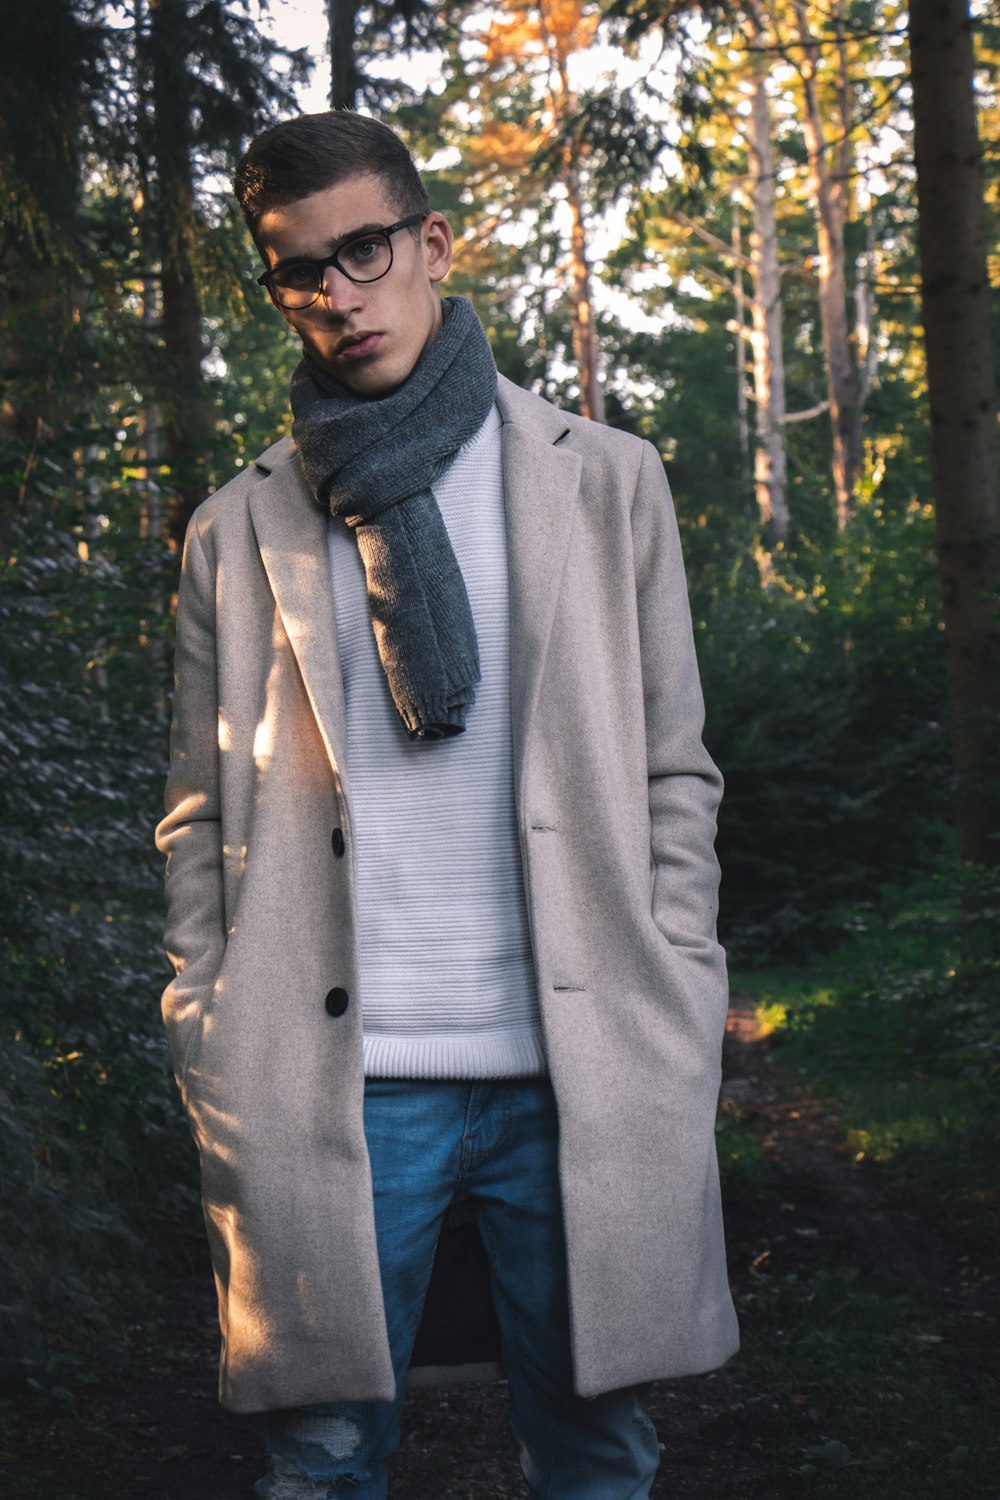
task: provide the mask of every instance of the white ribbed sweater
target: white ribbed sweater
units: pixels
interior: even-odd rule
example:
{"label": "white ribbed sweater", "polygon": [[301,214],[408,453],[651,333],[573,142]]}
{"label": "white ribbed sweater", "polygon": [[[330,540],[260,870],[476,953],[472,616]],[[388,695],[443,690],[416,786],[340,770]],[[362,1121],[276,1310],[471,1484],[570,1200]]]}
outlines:
{"label": "white ribbed sweater", "polygon": [[344,684],[347,725],[347,768],[357,879],[365,1072],[369,1077],[478,1078],[539,1075],[546,1070],[524,892],[514,800],[509,689],[509,601],[499,413],[494,409],[477,435],[464,446],[433,488],[467,588],[478,637],[482,679],[463,734],[438,742],[410,741],[392,702],[371,627],[363,568],[355,538],[341,520],[330,519],[329,542],[338,645]]}

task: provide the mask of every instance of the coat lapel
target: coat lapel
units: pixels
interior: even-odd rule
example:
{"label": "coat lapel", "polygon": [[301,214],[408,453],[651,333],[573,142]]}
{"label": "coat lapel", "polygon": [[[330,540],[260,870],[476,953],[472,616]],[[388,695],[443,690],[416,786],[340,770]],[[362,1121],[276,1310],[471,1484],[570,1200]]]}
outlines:
{"label": "coat lapel", "polygon": [[307,488],[291,439],[284,439],[262,454],[255,466],[269,477],[255,488],[250,500],[250,514],[265,570],[332,764],[342,784],[346,781],[346,721],[343,686],[337,643],[325,517]]}
{"label": "coat lapel", "polygon": [[[512,739],[519,782],[528,726],[535,707],[579,497],[582,464],[577,452],[557,445],[570,429],[559,410],[500,376],[497,400],[503,422],[501,440],[507,523],[510,606]],[[256,466],[268,476],[251,497],[250,512],[264,567],[332,762],[345,783],[346,725],[344,696],[337,644],[324,515],[307,489],[290,439],[284,439],[258,458]]]}
{"label": "coat lapel", "polygon": [[559,410],[501,377],[498,389],[498,404],[504,423],[501,436],[507,523],[510,585],[511,693],[512,739],[519,786],[528,727],[535,708],[571,535],[577,511],[582,463],[577,452],[557,445],[570,429]]}

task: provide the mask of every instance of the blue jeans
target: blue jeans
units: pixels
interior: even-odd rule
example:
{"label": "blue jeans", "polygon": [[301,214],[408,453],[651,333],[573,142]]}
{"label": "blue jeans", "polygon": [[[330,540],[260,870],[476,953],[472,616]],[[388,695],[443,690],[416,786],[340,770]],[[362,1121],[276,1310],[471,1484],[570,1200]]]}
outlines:
{"label": "blue jeans", "polygon": [[365,1128],[372,1169],[377,1239],[389,1338],[397,1383],[395,1400],[383,1403],[336,1403],[265,1414],[261,1427],[273,1468],[256,1492],[273,1500],[312,1495],[317,1500],[385,1500],[388,1488],[387,1462],[398,1446],[406,1375],[443,1219],[452,1202],[468,1200],[486,1250],[510,1395],[510,1414],[529,1491],[540,1500],[646,1500],[658,1465],[659,1443],[638,1389],[619,1390],[589,1400],[573,1391],[565,1249],[557,1166],[558,1125],[554,1097],[548,1080],[517,1079],[485,1082],[368,1080],[365,1097]]}

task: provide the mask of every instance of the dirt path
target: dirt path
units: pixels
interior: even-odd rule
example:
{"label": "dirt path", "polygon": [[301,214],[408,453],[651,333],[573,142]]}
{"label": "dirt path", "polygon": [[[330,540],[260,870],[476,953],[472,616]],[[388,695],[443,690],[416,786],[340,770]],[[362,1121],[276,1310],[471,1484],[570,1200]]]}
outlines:
{"label": "dirt path", "polygon": [[[848,1158],[835,1120],[814,1097],[781,1083],[771,1049],[754,1020],[752,999],[737,996],[727,1032],[723,1110],[749,1124],[766,1151],[765,1183],[732,1183],[726,1193],[728,1238],[734,1289],[747,1342],[756,1337],[756,1287],[763,1273],[809,1275],[833,1263],[874,1269],[888,1264],[944,1301],[960,1346],[975,1360],[996,1340],[997,1298],[986,1276],[970,1289],[969,1259],[953,1236],[927,1221],[921,1206],[887,1197],[877,1172]],[[78,1389],[72,1410],[39,1399],[15,1410],[0,1452],[0,1492],[14,1500],[248,1500],[260,1468],[251,1426],[222,1412],[215,1399],[216,1324],[207,1256],[199,1246],[190,1269],[169,1287],[166,1326],[130,1328],[131,1366]],[[776,1500],[805,1493],[794,1463],[796,1450],[822,1436],[822,1413],[811,1410],[806,1396],[781,1398],[750,1385],[746,1361],[737,1359],[722,1372],[656,1387],[652,1409],[665,1452],[665,1467],[652,1495],[659,1500]],[[394,1500],[527,1500],[506,1418],[503,1386],[416,1391],[409,1401],[403,1443],[394,1471]]]}

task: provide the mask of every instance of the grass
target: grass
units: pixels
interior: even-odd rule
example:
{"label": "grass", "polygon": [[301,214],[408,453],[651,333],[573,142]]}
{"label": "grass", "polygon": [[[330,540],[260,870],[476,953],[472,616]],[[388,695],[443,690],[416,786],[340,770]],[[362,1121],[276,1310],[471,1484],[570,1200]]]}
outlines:
{"label": "grass", "polygon": [[994,1388],[988,1376],[963,1367],[947,1339],[947,1325],[940,1313],[888,1276],[869,1282],[854,1268],[821,1270],[809,1278],[762,1276],[755,1297],[745,1356],[750,1383],[770,1397],[775,1415],[768,1425],[766,1446],[792,1493],[829,1500],[927,1500],[931,1497],[997,1495],[998,1458]]}
{"label": "grass", "polygon": [[866,914],[844,945],[822,959],[821,972],[800,967],[771,973],[734,975],[734,983],[759,995],[758,1016],[780,1039],[780,1071],[807,1083],[813,1091],[833,1101],[854,1153],[882,1164],[893,1178],[959,1199],[997,1201],[1000,1178],[1000,1115],[994,1106],[1000,1067],[1000,884],[953,871],[894,894],[882,915]]}
{"label": "grass", "polygon": [[[750,1272],[749,1287],[740,1291],[744,1376],[768,1412],[758,1444],[772,1459],[780,1493],[824,1500],[912,1500],[1000,1495],[995,1333],[988,1332],[998,1310],[976,1247],[993,1243],[1000,1200],[997,1017],[1000,988],[1000,882],[954,871],[892,893],[881,914],[861,914],[848,941],[810,967],[734,974],[734,986],[759,996],[758,1018],[773,1035],[776,1079],[805,1086],[830,1104],[851,1157],[873,1163],[875,1190],[915,1227],[914,1248],[933,1238],[940,1261],[923,1283],[887,1258],[883,1270],[862,1269],[832,1231],[803,1258],[773,1239],[776,1253]],[[748,1120],[721,1115],[718,1137],[723,1178],[735,1193],[760,1195],[762,1221],[778,1182]],[[964,1234],[970,1233],[967,1282],[957,1279]]]}
{"label": "grass", "polygon": [[716,1126],[716,1146],[721,1176],[726,1185],[758,1186],[766,1183],[768,1172],[768,1157],[751,1124],[743,1118],[721,1113]]}

